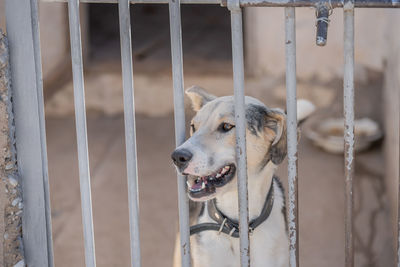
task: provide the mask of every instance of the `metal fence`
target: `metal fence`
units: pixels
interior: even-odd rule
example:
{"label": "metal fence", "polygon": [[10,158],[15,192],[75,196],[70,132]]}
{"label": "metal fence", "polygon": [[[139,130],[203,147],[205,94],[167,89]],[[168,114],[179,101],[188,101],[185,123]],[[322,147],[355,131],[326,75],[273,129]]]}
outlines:
{"label": "metal fence", "polygon": [[[131,3],[169,4],[172,58],[176,145],[183,143],[185,139],[185,127],[182,43],[180,4],[217,4],[228,7],[231,14],[234,92],[237,147],[240,238],[241,267],[250,266],[247,191],[246,153],[238,153],[246,151],[245,126],[242,8],[256,6],[285,7],[286,47],[287,125],[288,149],[289,210],[288,224],[290,243],[290,267],[299,266],[298,195],[297,153],[296,58],[295,7],[315,7],[317,12],[317,45],[324,45],[326,41],[329,11],[334,8],[344,8],[344,70],[345,166],[345,197],[346,201],[345,222],[345,267],[354,266],[353,225],[353,182],[354,170],[354,8],[362,7],[389,8],[400,7],[400,1],[394,0],[139,0],[45,0],[51,2],[68,2],[71,49],[78,151],[86,266],[96,267],[92,212],[84,91],[84,83],[79,13],[79,2],[96,3],[118,3],[120,28],[124,107],[130,230],[131,254],[131,265],[137,267],[141,265],[139,227],[139,205],[138,200],[134,92],[132,67],[131,28],[129,8]],[[23,178],[24,208],[23,226],[24,232],[23,239],[27,266],[53,266],[53,259],[47,161],[46,142],[38,19],[38,0],[6,0],[6,18],[9,41],[13,87],[19,172]],[[191,265],[189,234],[189,208],[186,188],[185,177],[178,176],[179,217],[182,266],[187,267]],[[398,246],[397,266],[400,266],[400,251]]]}

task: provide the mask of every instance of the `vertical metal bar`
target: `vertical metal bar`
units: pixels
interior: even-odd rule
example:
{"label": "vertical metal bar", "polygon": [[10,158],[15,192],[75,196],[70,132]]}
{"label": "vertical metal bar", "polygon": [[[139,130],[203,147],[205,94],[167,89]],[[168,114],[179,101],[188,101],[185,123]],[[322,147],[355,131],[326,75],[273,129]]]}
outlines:
{"label": "vertical metal bar", "polygon": [[298,202],[298,179],[297,156],[297,114],[296,69],[296,40],[295,17],[295,7],[287,7],[285,10],[285,22],[286,36],[285,40],[286,60],[286,81],[287,95],[286,99],[287,117],[287,133],[288,165],[289,200],[289,214],[288,223],[290,247],[289,256],[290,267],[294,267],[299,266],[299,243]]}
{"label": "vertical metal bar", "polygon": [[82,49],[80,27],[79,8],[79,0],[69,0],[68,3],[69,21],[72,63],[75,111],[76,128],[78,152],[79,172],[82,210],[82,215],[84,235],[85,253],[85,261],[87,267],[96,267],[93,223],[90,178],[89,162],[87,136],[86,119],[85,103],[83,70]]}
{"label": "vertical metal bar", "polygon": [[[398,188],[398,202],[397,227],[397,267],[400,267],[400,165],[399,163],[399,167]],[[400,158],[400,146],[398,147],[399,151],[398,154]],[[400,134],[400,130],[399,128],[399,132]],[[399,160],[400,162],[400,159],[398,159]]]}
{"label": "vertical metal bar", "polygon": [[30,266],[49,266],[48,229],[46,225],[46,210],[44,186],[45,175],[43,171],[45,155],[43,155],[42,132],[41,124],[40,103],[38,96],[40,81],[36,81],[40,75],[36,60],[37,56],[35,48],[35,29],[32,9],[30,0],[15,1],[11,0],[6,0],[6,21],[9,44],[13,104],[15,127],[16,146],[18,153],[18,170],[22,185],[24,210],[22,221],[25,263]]}
{"label": "vertical metal bar", "polygon": [[[182,43],[181,23],[180,0],[169,0],[170,29],[171,39],[172,70],[174,93],[174,108],[175,134],[176,146],[181,145],[185,140],[185,119],[184,96],[183,66]],[[191,267],[190,244],[189,208],[189,200],[186,191],[186,180],[185,176],[177,175],[178,191],[179,220],[180,234],[180,244],[182,267]]]}
{"label": "vertical metal bar", "polygon": [[31,0],[32,25],[33,41],[34,56],[35,60],[36,78],[36,84],[38,105],[38,109],[40,129],[42,160],[43,182],[44,189],[45,211],[46,218],[47,238],[48,258],[49,267],[52,267],[54,264],[53,254],[52,233],[51,216],[50,193],[49,183],[47,150],[46,137],[44,106],[43,88],[42,71],[41,55],[40,46],[40,32],[39,28],[38,7],[38,0]]}
{"label": "vertical metal bar", "polygon": [[354,4],[353,0],[346,0],[344,4],[344,116],[345,120],[344,124],[345,130],[344,134],[345,148],[344,158],[345,158],[345,228],[345,267],[354,267],[354,256],[353,225],[353,187],[354,165],[354,102]]}
{"label": "vertical metal bar", "polygon": [[120,35],[121,49],[122,74],[123,84],[124,108],[125,136],[127,173],[128,187],[129,213],[130,237],[131,267],[137,267],[141,266],[140,240],[139,227],[139,202],[138,183],[137,160],[136,137],[135,109],[134,104],[134,90],[133,75],[132,56],[131,33],[130,5],[129,0],[119,0],[118,4],[119,10]]}
{"label": "vertical metal bar", "polygon": [[245,102],[244,83],[244,69],[243,46],[242,12],[242,11],[237,0],[236,3],[227,3],[231,13],[232,50],[233,70],[234,93],[236,134],[236,158],[238,165],[237,173],[238,181],[239,218],[240,252],[240,259],[242,267],[250,266],[250,248],[248,222],[249,221],[248,208],[247,170],[246,136]]}
{"label": "vertical metal bar", "polygon": [[[397,227],[397,267],[400,267],[400,163],[398,173],[399,174],[398,181],[398,202]],[[397,138],[399,138],[398,157],[398,162],[400,162],[400,136]],[[400,135],[400,123],[398,123],[399,127],[398,132]],[[400,92],[399,95],[400,97]],[[399,116],[400,118],[400,113]],[[400,112],[400,109],[399,110]]]}

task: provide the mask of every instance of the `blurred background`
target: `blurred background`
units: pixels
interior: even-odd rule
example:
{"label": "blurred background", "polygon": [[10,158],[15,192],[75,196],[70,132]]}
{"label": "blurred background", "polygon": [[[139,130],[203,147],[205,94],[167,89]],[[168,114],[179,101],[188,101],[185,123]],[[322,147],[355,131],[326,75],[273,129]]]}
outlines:
{"label": "blurred background", "polygon": [[[400,10],[357,9],[355,44],[356,113],[358,138],[354,185],[355,215],[355,266],[394,266],[395,252],[395,225],[399,166],[400,38],[397,27],[400,23]],[[344,168],[340,128],[335,124],[343,112],[342,78],[343,74],[343,18],[341,9],[334,9],[328,31],[327,47],[316,47],[315,42],[315,9],[297,8],[297,55],[298,97],[311,100],[317,107],[317,111],[303,127],[299,148],[300,258],[301,266],[342,266],[344,261]],[[138,147],[141,236],[143,266],[171,266],[177,225],[177,194],[176,173],[169,156],[174,148],[173,93],[172,86],[168,5],[140,5],[131,6],[133,54]],[[97,264],[101,266],[129,266],[129,230],[123,116],[123,105],[118,18],[118,9],[116,4],[81,4],[81,24],[84,60],[86,100]],[[50,3],[40,2],[40,22],[52,214],[55,266],[84,266],[84,255],[75,129],[67,5],[63,3]],[[232,73],[230,19],[228,9],[217,5],[182,5],[182,15],[185,86],[198,85],[218,96],[233,94]],[[280,8],[245,8],[244,17],[245,36],[246,94],[261,99],[267,106],[285,108],[284,10]],[[287,188],[287,172],[285,162],[279,169],[279,176]],[[4,0],[0,0],[0,28],[5,29]],[[186,98],[187,121],[194,115]]]}

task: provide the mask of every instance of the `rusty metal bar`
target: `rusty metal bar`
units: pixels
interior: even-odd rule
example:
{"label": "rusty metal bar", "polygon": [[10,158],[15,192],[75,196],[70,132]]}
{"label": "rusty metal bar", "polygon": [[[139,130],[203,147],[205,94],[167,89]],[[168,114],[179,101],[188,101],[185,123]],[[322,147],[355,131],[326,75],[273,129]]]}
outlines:
{"label": "rusty metal bar", "polygon": [[[288,1],[276,0],[240,0],[240,6],[253,6],[288,7],[315,7],[322,2],[319,0],[292,0]],[[388,8],[395,7],[400,8],[400,2],[397,0],[354,0],[354,7],[359,8]],[[346,1],[340,0],[330,0],[330,5],[334,8],[339,8],[344,7],[344,2]]]}
{"label": "rusty metal bar", "polygon": [[[176,146],[181,145],[185,140],[185,118],[184,95],[183,64],[182,39],[181,17],[180,6],[180,0],[169,0],[170,32],[171,38],[172,73],[174,92],[174,108],[175,134]],[[189,200],[187,195],[186,182],[186,177],[179,174],[177,175],[178,193],[180,239],[180,246],[182,267],[191,267],[190,244],[189,208]]]}
{"label": "rusty metal bar", "polygon": [[[316,7],[322,0],[292,0],[288,1],[278,0],[240,0],[240,7],[256,6],[279,7]],[[400,8],[400,1],[396,0],[355,0],[354,2],[355,8]],[[227,6],[227,0],[181,0],[181,4],[218,4],[222,6]],[[167,4],[170,2],[167,0],[130,0],[130,4]],[[85,3],[117,3],[119,0],[80,0],[80,2]],[[344,0],[330,0],[330,3],[333,8],[342,8]],[[40,0],[46,2],[66,2],[69,0]]]}
{"label": "rusty metal bar", "polygon": [[298,179],[297,156],[297,118],[296,65],[296,39],[295,16],[295,8],[291,7],[287,7],[285,10],[285,39],[286,61],[286,85],[287,95],[286,99],[287,117],[287,138],[288,160],[288,180],[289,186],[288,190],[289,198],[289,215],[288,219],[289,239],[289,262],[291,267],[295,267],[299,266],[299,243],[298,220]]}
{"label": "rusty metal bar", "polygon": [[131,28],[130,7],[129,0],[119,0],[118,6],[119,10],[120,37],[121,49],[122,78],[123,82],[124,119],[125,131],[126,160],[127,172],[129,216],[130,240],[131,266],[134,267],[141,267],[140,235],[139,222],[139,202],[138,181],[137,160],[136,137],[135,108],[134,94],[133,71],[131,33]]}
{"label": "rusty metal bar", "polygon": [[344,155],[345,161],[345,231],[345,267],[354,267],[354,251],[353,228],[353,188],[354,166],[354,144],[355,140],[354,131],[354,2],[351,0],[346,0],[344,6],[344,115],[345,121],[344,125],[345,133],[344,131],[345,151]]}

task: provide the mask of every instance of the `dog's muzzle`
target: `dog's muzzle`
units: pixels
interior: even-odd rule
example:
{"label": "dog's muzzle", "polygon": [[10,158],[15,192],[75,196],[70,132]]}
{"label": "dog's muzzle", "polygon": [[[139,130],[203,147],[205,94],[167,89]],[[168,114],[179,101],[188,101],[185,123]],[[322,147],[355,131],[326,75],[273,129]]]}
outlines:
{"label": "dog's muzzle", "polygon": [[207,176],[203,176],[187,175],[187,183],[189,196],[192,200],[197,201],[203,201],[209,199],[216,193],[216,189],[224,186],[230,182],[233,178],[235,176],[236,170],[235,164],[232,163],[220,168],[216,171]]}

